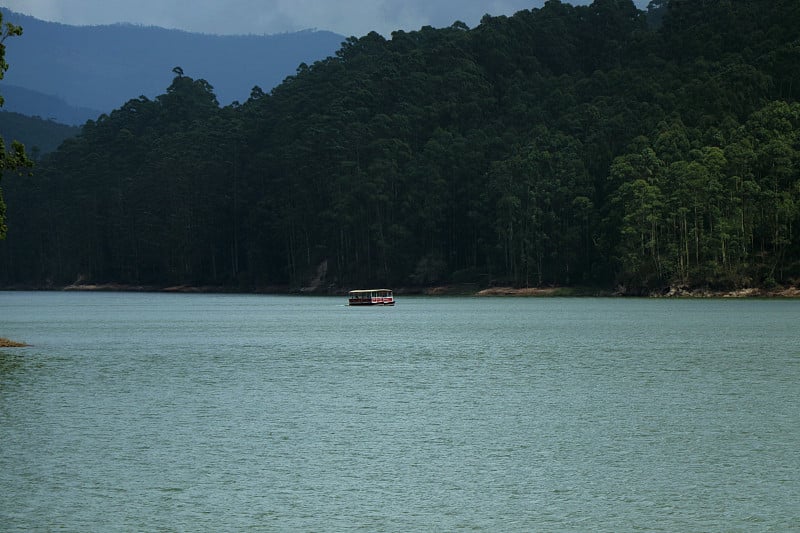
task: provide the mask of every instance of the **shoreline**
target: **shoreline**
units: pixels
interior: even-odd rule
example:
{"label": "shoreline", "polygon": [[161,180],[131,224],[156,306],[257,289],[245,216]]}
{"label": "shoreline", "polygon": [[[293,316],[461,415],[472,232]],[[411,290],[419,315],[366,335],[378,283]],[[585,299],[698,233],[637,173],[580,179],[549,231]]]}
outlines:
{"label": "shoreline", "polygon": [[[691,299],[789,299],[800,298],[800,287],[782,287],[774,289],[750,288],[727,290],[693,289],[686,287],[671,287],[657,291],[639,294],[628,293],[622,288],[615,290],[581,287],[531,287],[527,288],[501,287],[480,288],[474,285],[444,285],[428,287],[402,287],[393,291],[395,295],[485,297],[540,298],[566,297],[575,298],[585,297]],[[311,287],[296,289],[284,286],[261,287],[250,290],[244,290],[221,286],[203,286],[181,285],[162,287],[108,283],[104,284],[73,284],[61,287],[45,287],[23,286],[0,287],[0,291],[107,292],[143,292],[185,294],[238,294],[304,296],[347,296],[348,289],[330,288],[323,290]],[[0,337],[0,348],[13,348],[28,347],[29,345]]]}
{"label": "shoreline", "polygon": [[[425,287],[401,287],[394,290],[395,295],[498,297],[612,297],[671,298],[800,298],[800,287],[789,286],[770,289],[756,287],[726,290],[714,290],[706,288],[671,287],[645,292],[629,292],[621,287],[615,290],[592,287],[538,287],[518,288],[509,286],[499,287],[482,287],[472,284],[453,284]],[[295,288],[284,286],[255,287],[247,290],[224,286],[203,286],[185,285],[159,286],[131,285],[116,283],[82,283],[63,286],[34,286],[18,285],[0,288],[5,291],[145,292],[191,294],[251,294],[276,295],[344,296],[350,290],[338,287],[318,288],[313,287]]]}

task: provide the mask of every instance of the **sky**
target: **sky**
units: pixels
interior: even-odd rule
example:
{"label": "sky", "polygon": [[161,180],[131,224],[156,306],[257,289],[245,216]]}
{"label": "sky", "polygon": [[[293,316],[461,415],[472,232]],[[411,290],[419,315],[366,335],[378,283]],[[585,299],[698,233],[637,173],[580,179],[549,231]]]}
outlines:
{"label": "sky", "polygon": [[[0,0],[0,5],[10,10],[44,20],[73,25],[88,25],[128,23],[156,26],[210,34],[274,34],[309,29],[328,30],[347,36],[362,36],[374,30],[388,38],[394,30],[414,31],[423,26],[447,27],[457,20],[466,23],[471,28],[477,25],[484,14],[509,16],[518,11],[542,6],[543,0],[195,0],[52,0]],[[644,9],[650,0],[633,0],[637,7]],[[574,5],[591,3],[588,0],[564,1]]]}

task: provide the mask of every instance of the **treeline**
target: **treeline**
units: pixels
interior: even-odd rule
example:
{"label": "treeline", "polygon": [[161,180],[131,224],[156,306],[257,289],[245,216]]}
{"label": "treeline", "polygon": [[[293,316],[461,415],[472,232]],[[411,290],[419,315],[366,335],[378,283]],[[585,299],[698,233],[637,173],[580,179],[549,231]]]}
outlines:
{"label": "treeline", "polygon": [[543,8],[485,19],[473,30],[458,22],[447,28],[349,38],[334,57],[300,68],[268,94],[256,87],[246,102],[220,108],[210,85],[179,70],[166,93],[152,100],[139,98],[83,127],[82,133],[39,163],[31,179],[7,179],[8,239],[0,244],[0,283],[66,284],[77,280],[139,284],[214,284],[246,289],[274,285],[301,287],[316,279],[336,286],[452,283],[623,286],[630,293],[676,285],[716,288],[800,283],[800,7],[796,0],[679,0],[652,2],[648,16],[627,0],[598,0],[586,7],[549,0]]}

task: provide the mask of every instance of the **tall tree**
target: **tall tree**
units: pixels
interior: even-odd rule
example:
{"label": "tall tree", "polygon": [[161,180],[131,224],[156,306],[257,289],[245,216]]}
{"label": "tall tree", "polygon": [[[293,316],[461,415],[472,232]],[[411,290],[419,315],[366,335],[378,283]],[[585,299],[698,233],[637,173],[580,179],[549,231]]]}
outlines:
{"label": "tall tree", "polygon": [[187,76],[179,67],[167,92],[151,101],[142,97],[84,126],[81,133],[38,162],[35,180],[9,180],[5,190],[15,231],[0,245],[0,282],[64,283],[80,277],[139,284],[220,284],[244,289],[269,286],[318,287],[364,284],[505,283],[520,285],[581,284],[623,285],[641,294],[673,285],[729,287],[800,283],[800,129],[797,27],[800,4],[795,0],[703,1],[672,0],[650,4],[666,8],[661,28],[649,30],[631,0],[596,0],[588,7],[549,0],[544,6],[507,17],[485,17],[474,30],[459,23],[447,28],[349,38],[337,56],[306,65],[267,94],[256,87],[247,102],[220,108],[210,84]]}
{"label": "tall tree", "polygon": [[[3,138],[0,136],[0,181],[2,181],[3,174],[7,171],[15,171],[31,165],[32,163],[28,158],[22,144],[16,141],[12,142],[12,151],[7,152]],[[0,11],[0,79],[2,79],[9,66],[5,60],[5,40],[9,37],[22,35],[22,28],[11,23],[7,23],[3,24],[3,15]],[[0,187],[0,240],[5,239],[7,233],[6,216],[6,206],[3,198],[2,189]],[[2,95],[0,95],[0,108],[4,102]]]}

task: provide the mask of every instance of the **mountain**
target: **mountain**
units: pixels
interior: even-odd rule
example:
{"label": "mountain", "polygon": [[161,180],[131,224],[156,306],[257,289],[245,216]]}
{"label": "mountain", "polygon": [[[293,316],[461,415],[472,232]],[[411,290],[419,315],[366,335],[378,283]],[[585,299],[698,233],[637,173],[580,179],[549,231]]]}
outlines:
{"label": "mountain", "polygon": [[28,153],[36,159],[39,154],[44,154],[54,151],[65,139],[79,135],[80,128],[76,126],[70,126],[50,120],[46,120],[40,117],[33,117],[18,113],[7,111],[0,111],[0,136],[6,140],[7,145],[13,140],[17,140],[25,146]]}
{"label": "mountain", "polygon": [[[246,101],[254,85],[269,90],[294,73],[301,63],[311,64],[334,54],[344,40],[343,36],[327,31],[305,31],[275,35],[220,36],[126,24],[95,26],[73,26],[48,22],[0,8],[6,21],[22,27],[25,33],[6,42],[6,59],[10,66],[0,87],[0,92],[6,96],[6,110],[61,119],[62,114],[54,114],[50,106],[53,102],[40,101],[43,107],[31,110],[37,99],[30,94],[19,102],[6,93],[13,86],[54,97],[70,106],[107,113],[138,96],[155,97],[171,82],[173,68],[179,66],[189,76],[205,79],[212,86],[221,104],[226,105],[236,100]],[[79,112],[68,119],[71,124],[81,123],[87,117]]]}
{"label": "mountain", "polygon": [[62,124],[79,125],[90,119],[95,119],[103,112],[97,109],[93,109],[71,106],[61,98],[30,89],[3,83],[0,87],[0,91],[5,99],[3,110],[33,117],[41,117],[49,121],[54,121]]}

